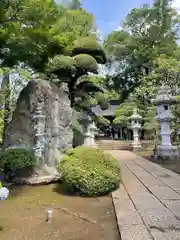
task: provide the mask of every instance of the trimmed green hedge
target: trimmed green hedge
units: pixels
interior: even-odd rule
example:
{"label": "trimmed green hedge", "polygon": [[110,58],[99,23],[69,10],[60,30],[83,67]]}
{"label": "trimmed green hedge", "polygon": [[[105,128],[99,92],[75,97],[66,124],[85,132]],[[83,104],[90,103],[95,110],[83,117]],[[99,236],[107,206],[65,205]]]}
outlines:
{"label": "trimmed green hedge", "polygon": [[62,180],[65,184],[70,192],[75,193],[81,195],[91,196],[100,195],[105,195],[118,188],[121,180],[120,175],[120,169],[118,161],[111,155],[103,152],[102,150],[94,148],[85,147],[80,146],[67,152],[67,154],[64,158],[60,163],[59,169],[62,173]]}
{"label": "trimmed green hedge", "polygon": [[0,152],[0,168],[4,170],[6,174],[7,173],[10,173],[8,172],[14,173],[17,171],[27,167],[31,167],[35,164],[36,160],[34,155],[33,152],[29,151],[28,151],[25,149],[13,148],[15,149],[10,149]]}

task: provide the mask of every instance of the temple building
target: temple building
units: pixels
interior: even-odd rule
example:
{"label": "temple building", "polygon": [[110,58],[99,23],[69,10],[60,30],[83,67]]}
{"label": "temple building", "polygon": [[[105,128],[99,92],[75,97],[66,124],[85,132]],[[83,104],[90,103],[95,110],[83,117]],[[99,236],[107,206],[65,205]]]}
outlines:
{"label": "temple building", "polygon": [[127,127],[113,123],[115,116],[116,109],[117,109],[121,102],[118,100],[111,100],[109,103],[110,105],[108,109],[104,110],[103,111],[99,105],[96,105],[92,107],[92,111],[97,115],[102,116],[110,121],[110,125],[106,127],[102,126],[97,126],[99,129],[100,130],[98,135],[97,138],[107,139],[122,140],[132,140],[132,131],[131,129],[127,129]]}

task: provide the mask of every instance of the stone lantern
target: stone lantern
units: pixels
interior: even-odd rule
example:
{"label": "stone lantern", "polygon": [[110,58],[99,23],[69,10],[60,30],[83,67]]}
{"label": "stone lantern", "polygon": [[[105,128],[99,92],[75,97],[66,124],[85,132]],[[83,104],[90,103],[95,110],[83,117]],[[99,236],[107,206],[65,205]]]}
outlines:
{"label": "stone lantern", "polygon": [[141,127],[141,124],[138,122],[143,118],[138,114],[137,113],[137,109],[134,108],[133,112],[133,116],[132,114],[130,118],[131,122],[131,127],[133,131],[133,140],[132,145],[134,149],[137,149],[141,148],[141,144],[139,140],[139,137],[138,132]]}
{"label": "stone lantern", "polygon": [[95,138],[95,133],[97,130],[97,129],[94,123],[91,118],[86,112],[82,112],[81,119],[82,125],[83,123],[84,133],[84,141],[83,145],[85,146],[92,147],[96,147]]}
{"label": "stone lantern", "polygon": [[176,97],[172,96],[169,92],[169,88],[166,86],[161,86],[159,90],[156,99],[152,101],[157,105],[157,112],[156,119],[160,122],[160,126],[161,132],[160,130],[161,140],[161,144],[157,146],[154,152],[154,158],[156,159],[160,159],[164,160],[169,159],[176,159],[178,156],[178,150],[177,146],[173,146],[171,142],[171,129],[170,127],[173,117],[171,109],[171,105],[176,102]]}

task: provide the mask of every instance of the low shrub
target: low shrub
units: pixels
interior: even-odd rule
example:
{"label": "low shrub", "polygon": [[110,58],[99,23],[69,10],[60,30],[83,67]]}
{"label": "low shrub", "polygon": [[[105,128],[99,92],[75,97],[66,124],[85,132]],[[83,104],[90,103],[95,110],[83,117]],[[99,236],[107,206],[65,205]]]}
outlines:
{"label": "low shrub", "polygon": [[70,192],[75,193],[81,195],[91,196],[96,195],[104,195],[114,190],[119,187],[120,181],[121,180],[120,175],[120,169],[118,161],[111,155],[103,152],[102,150],[94,148],[84,147],[81,146],[74,149],[68,151],[66,156],[64,158],[60,163],[59,169],[62,174],[62,180],[65,184]]}
{"label": "low shrub", "polygon": [[0,152],[0,168],[4,170],[5,174],[9,173],[13,174],[22,169],[27,167],[31,167],[35,164],[36,160],[34,155],[33,152],[29,151],[28,151],[25,149],[13,148],[15,149],[10,149],[3,151]]}

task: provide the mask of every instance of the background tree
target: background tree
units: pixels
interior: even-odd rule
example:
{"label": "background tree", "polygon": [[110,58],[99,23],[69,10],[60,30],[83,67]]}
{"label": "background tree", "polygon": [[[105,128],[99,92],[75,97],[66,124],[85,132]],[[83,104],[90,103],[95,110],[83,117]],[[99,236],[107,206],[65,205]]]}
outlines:
{"label": "background tree", "polygon": [[155,118],[156,116],[156,108],[157,110],[156,106],[150,105],[152,106],[149,106],[145,114],[144,119],[144,123],[143,128],[146,132],[145,137],[146,139],[153,140],[155,146],[157,142],[158,142],[160,133],[159,129],[160,127],[158,121],[157,122]]}
{"label": "background tree", "polygon": [[164,0],[162,1],[156,0],[152,6],[144,5],[140,8],[134,9],[127,16],[122,25],[122,29],[119,31],[115,31],[110,34],[104,42],[104,45],[110,57],[110,65],[115,67],[114,68],[112,79],[114,87],[121,90],[121,99],[128,98],[129,93],[133,92],[136,87],[140,86],[142,77],[151,73],[154,69],[154,60],[161,54],[165,54],[168,56],[172,56],[175,52],[177,48],[177,40],[179,36],[179,16],[171,6],[170,1]]}
{"label": "background tree", "polygon": [[[127,15],[121,26],[121,30],[110,33],[103,43],[109,57],[107,67],[109,70],[108,80],[110,88],[114,89],[114,91],[118,93],[122,103],[117,110],[114,122],[122,125],[127,123],[128,115],[132,114],[132,110],[135,105],[142,110],[141,114],[143,118],[143,132],[149,134],[150,130],[155,134],[158,135],[158,131],[157,122],[153,119],[155,116],[155,107],[152,106],[151,101],[156,95],[159,86],[166,83],[171,89],[173,95],[177,95],[179,90],[179,59],[180,54],[178,42],[179,38],[180,16],[171,5],[171,1],[165,0],[155,0],[153,6],[143,5],[142,7],[134,9]],[[175,120],[173,123],[173,131],[178,128],[176,115],[178,118],[178,104],[173,109]]]}

